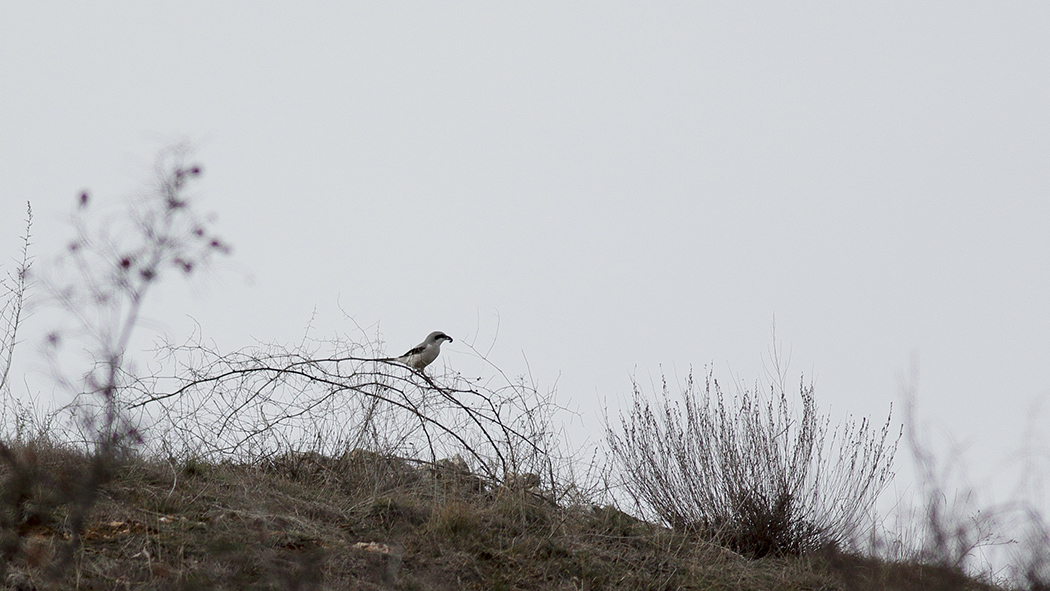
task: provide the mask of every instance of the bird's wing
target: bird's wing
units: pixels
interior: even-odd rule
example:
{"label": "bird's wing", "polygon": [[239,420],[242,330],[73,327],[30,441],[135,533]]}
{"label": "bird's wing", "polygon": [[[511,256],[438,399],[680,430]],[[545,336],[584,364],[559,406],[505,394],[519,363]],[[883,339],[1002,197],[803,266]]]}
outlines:
{"label": "bird's wing", "polygon": [[426,348],[426,344],[422,344],[418,346],[411,349],[407,352],[401,356],[402,358],[414,355],[421,354]]}

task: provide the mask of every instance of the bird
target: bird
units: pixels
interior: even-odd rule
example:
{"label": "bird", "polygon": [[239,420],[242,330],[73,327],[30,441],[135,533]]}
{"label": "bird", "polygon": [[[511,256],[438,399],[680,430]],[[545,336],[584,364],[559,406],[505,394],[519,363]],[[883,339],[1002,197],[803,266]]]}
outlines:
{"label": "bird", "polygon": [[436,331],[429,334],[424,341],[401,356],[393,359],[395,361],[417,370],[421,370],[434,361],[439,356],[441,343],[447,340],[452,343],[453,339],[441,331]]}

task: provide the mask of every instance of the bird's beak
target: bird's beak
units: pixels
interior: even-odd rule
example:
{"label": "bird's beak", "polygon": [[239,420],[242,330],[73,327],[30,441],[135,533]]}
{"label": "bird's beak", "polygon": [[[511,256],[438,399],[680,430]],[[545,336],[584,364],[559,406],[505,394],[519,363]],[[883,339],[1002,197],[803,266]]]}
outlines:
{"label": "bird's beak", "polygon": [[446,338],[447,338],[449,342],[453,342],[453,339],[450,337],[446,336]]}

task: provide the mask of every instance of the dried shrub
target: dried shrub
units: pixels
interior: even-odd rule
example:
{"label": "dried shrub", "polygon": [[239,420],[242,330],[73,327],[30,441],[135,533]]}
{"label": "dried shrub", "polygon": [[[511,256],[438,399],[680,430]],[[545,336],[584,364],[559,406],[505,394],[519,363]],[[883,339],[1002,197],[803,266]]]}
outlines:
{"label": "dried shrub", "polygon": [[633,409],[621,418],[619,429],[608,427],[607,440],[613,459],[621,470],[624,489],[643,514],[677,530],[691,532],[748,556],[799,554],[829,544],[848,542],[892,475],[891,469],[897,441],[890,436],[890,419],[877,431],[864,419],[829,430],[831,419],[818,413],[812,386],[800,386],[801,413],[795,415],[785,390],[771,388],[769,399],[746,389],[728,400],[709,373],[703,388],[698,388],[690,374],[678,400],[673,400],[665,379],[662,386],[663,402],[653,407],[636,382]]}
{"label": "dried shrub", "polygon": [[336,457],[358,450],[403,457],[435,464],[442,458],[460,457],[471,471],[492,482],[501,482],[508,474],[539,474],[545,490],[555,490],[563,483],[558,471],[552,417],[557,410],[551,394],[544,394],[526,382],[499,375],[497,384],[480,384],[457,373],[432,374],[416,371],[375,354],[375,344],[353,342],[347,339],[307,340],[289,348],[274,344],[250,347],[229,353],[221,353],[197,339],[164,349],[173,374],[140,381],[130,408],[147,415],[153,424],[151,441],[163,441],[170,453],[197,453],[212,459],[263,460],[291,451],[306,451]]}

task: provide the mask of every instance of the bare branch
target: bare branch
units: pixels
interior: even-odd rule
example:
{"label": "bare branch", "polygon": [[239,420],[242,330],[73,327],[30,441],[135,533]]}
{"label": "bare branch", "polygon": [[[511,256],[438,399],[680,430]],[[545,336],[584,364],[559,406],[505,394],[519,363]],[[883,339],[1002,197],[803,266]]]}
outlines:
{"label": "bare branch", "polygon": [[0,310],[0,321],[3,325],[4,333],[4,338],[0,345],[0,353],[3,357],[2,362],[2,373],[0,373],[0,393],[5,393],[9,391],[9,374],[13,359],[13,354],[18,342],[17,336],[22,320],[26,298],[29,288],[29,279],[32,262],[29,252],[33,217],[31,203],[27,202],[26,225],[25,233],[22,237],[21,256],[13,275],[9,273],[7,278],[0,278],[0,287],[4,288],[10,298]]}
{"label": "bare branch", "polygon": [[173,369],[171,375],[134,386],[139,395],[129,402],[128,409],[150,416],[161,439],[179,439],[185,447],[227,457],[267,455],[283,451],[287,445],[313,446],[317,452],[337,454],[364,444],[363,432],[375,437],[369,444],[387,452],[416,458],[423,449],[431,462],[461,454],[468,459],[474,470],[495,482],[514,472],[545,472],[554,481],[550,463],[549,402],[533,388],[510,380],[497,387],[475,385],[454,372],[437,376],[409,369],[386,358],[364,357],[359,352],[376,350],[374,346],[337,340],[318,341],[307,339],[291,348],[270,345],[221,354],[201,343],[199,338],[182,345],[168,345],[162,350]]}

